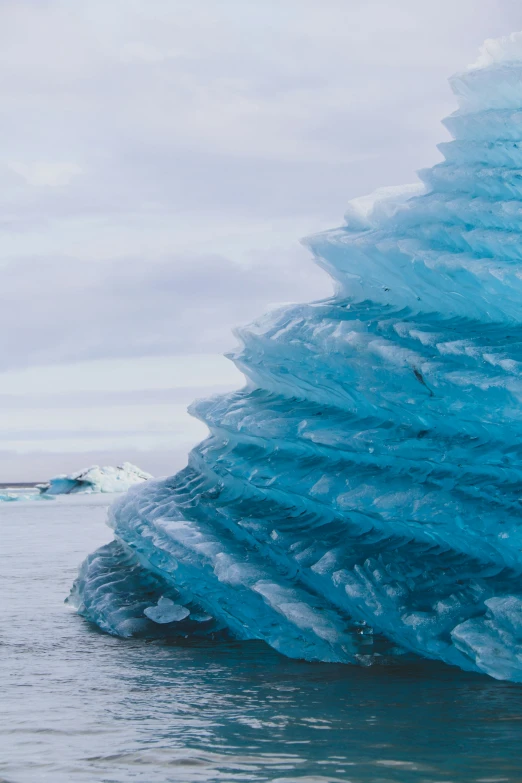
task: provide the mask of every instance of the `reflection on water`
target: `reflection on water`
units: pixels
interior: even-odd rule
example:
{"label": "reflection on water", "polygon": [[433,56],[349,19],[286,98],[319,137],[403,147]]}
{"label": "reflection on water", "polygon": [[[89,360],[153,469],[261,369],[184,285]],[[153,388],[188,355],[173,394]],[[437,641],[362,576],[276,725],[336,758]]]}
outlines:
{"label": "reflection on water", "polygon": [[111,537],[102,524],[104,509],[99,500],[73,499],[54,504],[7,504],[0,510],[0,532],[4,564],[1,585],[3,599],[0,673],[2,689],[0,779],[12,783],[30,783],[34,781],[106,783],[149,783],[207,781],[278,781],[308,783],[353,781],[432,783],[474,781],[481,783],[522,780],[522,686],[494,681],[424,661],[406,666],[364,669],[289,661],[259,643],[217,645],[188,643],[178,646],[113,639],[98,632],[64,607],[62,602],[81,556]]}

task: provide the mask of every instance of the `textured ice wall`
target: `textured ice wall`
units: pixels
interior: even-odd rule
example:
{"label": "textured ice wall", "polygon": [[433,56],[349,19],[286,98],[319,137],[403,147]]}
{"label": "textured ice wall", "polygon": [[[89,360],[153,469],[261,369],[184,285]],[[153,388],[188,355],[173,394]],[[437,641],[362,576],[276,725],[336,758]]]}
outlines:
{"label": "textured ice wall", "polygon": [[53,495],[83,493],[109,493],[126,492],[132,485],[149,480],[152,476],[129,462],[125,462],[120,466],[114,467],[110,466],[102,467],[97,465],[69,474],[61,474],[50,479],[49,483],[38,485],[41,493],[46,496]]}
{"label": "textured ice wall", "polygon": [[351,203],[345,225],[307,240],[319,264],[337,281],[334,298],[273,313],[240,332],[241,348],[231,357],[248,379],[244,390],[194,404],[192,412],[208,425],[211,436],[192,451],[187,468],[174,477],[131,490],[111,511],[116,541],[87,559],[71,597],[82,613],[111,633],[228,633],[235,637],[263,639],[286,655],[328,661],[369,663],[406,651],[503,678],[522,681],[522,72],[520,35],[486,44],[478,63],[451,81],[460,108],[444,122],[454,139],[439,146],[445,161],[419,174],[425,188],[390,189]]}

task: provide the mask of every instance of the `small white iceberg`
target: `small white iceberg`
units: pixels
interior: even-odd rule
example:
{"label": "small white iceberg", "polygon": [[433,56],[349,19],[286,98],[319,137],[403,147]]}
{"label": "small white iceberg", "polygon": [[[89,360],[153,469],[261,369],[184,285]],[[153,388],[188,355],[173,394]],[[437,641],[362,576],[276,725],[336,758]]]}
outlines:
{"label": "small white iceberg", "polygon": [[158,624],[167,624],[173,622],[179,622],[186,618],[190,615],[190,611],[181,604],[177,604],[173,601],[165,596],[161,596],[156,605],[145,608],[144,613],[149,619]]}
{"label": "small white iceberg", "polygon": [[121,466],[114,467],[110,466],[102,467],[96,465],[71,474],[61,474],[54,477],[47,483],[38,485],[41,495],[55,495],[81,493],[111,493],[126,492],[132,485],[146,481],[154,477],[129,462],[124,462]]}

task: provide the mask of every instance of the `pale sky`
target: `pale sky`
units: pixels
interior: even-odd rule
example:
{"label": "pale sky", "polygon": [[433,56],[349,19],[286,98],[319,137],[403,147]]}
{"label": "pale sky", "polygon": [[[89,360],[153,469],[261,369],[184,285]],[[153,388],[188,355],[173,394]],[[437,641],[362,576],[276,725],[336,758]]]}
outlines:
{"label": "pale sky", "polygon": [[415,171],[441,159],[435,145],[448,137],[439,120],[455,108],[446,78],[475,60],[482,40],[522,29],[521,0],[258,0],[0,0],[0,228],[2,235],[0,262],[0,481],[44,480],[54,473],[128,459],[160,476],[182,467],[189,448],[205,435],[205,428],[184,412],[192,398],[241,385],[241,375],[220,354],[235,344],[231,329],[278,303],[328,296],[331,286],[298,242],[301,237],[340,224],[348,200],[378,187],[415,181]]}

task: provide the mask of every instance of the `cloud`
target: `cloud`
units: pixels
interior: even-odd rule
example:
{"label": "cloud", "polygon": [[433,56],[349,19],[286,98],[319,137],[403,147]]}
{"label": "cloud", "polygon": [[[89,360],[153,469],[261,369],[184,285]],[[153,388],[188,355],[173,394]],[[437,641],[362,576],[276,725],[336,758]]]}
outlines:
{"label": "cloud", "polygon": [[[413,0],[291,0],[248,3],[243,0],[112,0],[71,4],[63,0],[0,0],[0,275],[0,372],[7,368],[102,360],[220,352],[232,345],[231,327],[247,322],[274,303],[327,296],[330,284],[298,244],[299,237],[340,223],[347,201],[379,187],[413,181],[416,170],[440,159],[435,144],[447,137],[438,120],[455,107],[445,78],[472,61],[482,40],[522,28],[520,0],[441,0],[433,4]],[[97,451],[71,435],[69,448]],[[144,411],[155,404],[152,397],[140,398]],[[48,449],[66,448],[58,437]],[[97,447],[111,451],[101,436]],[[54,394],[64,393],[57,379]]]}
{"label": "cloud", "polygon": [[442,1],[437,8],[408,0],[397,3],[327,1],[321,5],[305,0],[255,5],[234,1],[172,4],[163,0],[105,3],[95,0],[71,12],[65,2],[0,4],[0,91],[6,120],[0,128],[0,225],[3,253],[0,299],[0,367],[74,359],[221,350],[231,344],[230,329],[275,302],[325,296],[330,286],[297,245],[298,236],[339,222],[348,199],[377,187],[412,180],[415,168],[437,160],[435,142],[446,137],[437,120],[454,105],[444,77],[470,57],[484,31],[493,36],[506,21],[491,0]]}
{"label": "cloud", "polygon": [[[117,462],[127,459],[138,450],[141,456],[171,451],[180,455],[186,454],[195,443],[206,436],[206,428],[202,423],[188,415],[187,406],[196,398],[233,390],[243,385],[242,376],[230,361],[219,355],[200,354],[158,357],[149,356],[139,359],[92,360],[64,365],[35,366],[0,373],[0,430],[2,437],[0,448],[0,482],[17,475],[13,470],[23,456],[28,469],[18,476],[21,480],[40,475],[41,454],[63,456],[63,470],[76,469],[87,463],[80,454],[97,451],[118,454]],[[8,466],[2,458],[2,450],[7,461],[9,455],[14,458]],[[155,464],[151,457],[146,464]],[[101,456],[89,462],[107,458]]]}
{"label": "cloud", "polygon": [[328,293],[331,288],[325,275],[314,268],[305,250],[296,252],[282,263],[277,257],[268,257],[250,266],[238,264],[218,255],[198,256],[167,256],[150,263],[138,256],[113,259],[97,264],[83,264],[61,258],[18,261],[3,268],[0,292],[0,368],[99,358],[221,352],[235,343],[231,329],[250,320],[269,305],[297,298],[317,298]]}
{"label": "cloud", "polygon": [[189,389],[201,389],[208,385],[208,378],[212,377],[214,386],[234,388],[240,385],[242,376],[230,361],[218,354],[187,354],[174,356],[150,356],[127,359],[100,359],[72,362],[68,364],[55,364],[27,367],[0,372],[0,398],[5,405],[10,406],[9,397],[17,396],[19,405],[15,407],[30,407],[29,400],[42,398],[50,408],[49,395],[60,389],[59,397],[76,396],[79,406],[84,395],[93,395],[93,406],[100,405],[100,394],[105,394],[105,403],[116,404],[118,399],[125,405],[136,401],[134,393],[151,393],[151,401],[163,403],[162,393],[166,391],[172,399],[177,390],[187,404],[191,398],[186,396]]}
{"label": "cloud", "polygon": [[[83,172],[62,169],[59,181],[69,178],[67,190],[47,198],[30,187],[14,199],[17,221],[80,218],[126,213],[128,226],[140,212],[156,210],[168,221],[168,213],[197,209],[236,216],[276,217],[285,214],[336,217],[350,197],[378,186],[410,181],[415,169],[436,160],[435,143],[445,135],[438,125],[440,117],[454,106],[445,77],[471,59],[482,37],[507,31],[520,12],[503,12],[495,0],[442,0],[436,5],[403,0],[396,3],[293,0],[255,4],[234,1],[186,3],[115,0],[111,5],[97,0],[78,5],[73,15],[66,2],[15,2],[0,4],[0,91],[5,119],[0,128],[0,149],[6,165],[17,165],[30,186],[50,179],[43,166],[76,166]],[[12,194],[4,189],[0,206],[12,212]]]}
{"label": "cloud", "polygon": [[12,171],[19,175],[30,185],[36,187],[62,187],[69,184],[73,178],[81,174],[82,170],[78,164],[66,162],[35,162],[31,163],[17,162],[8,162],[7,167]]}

